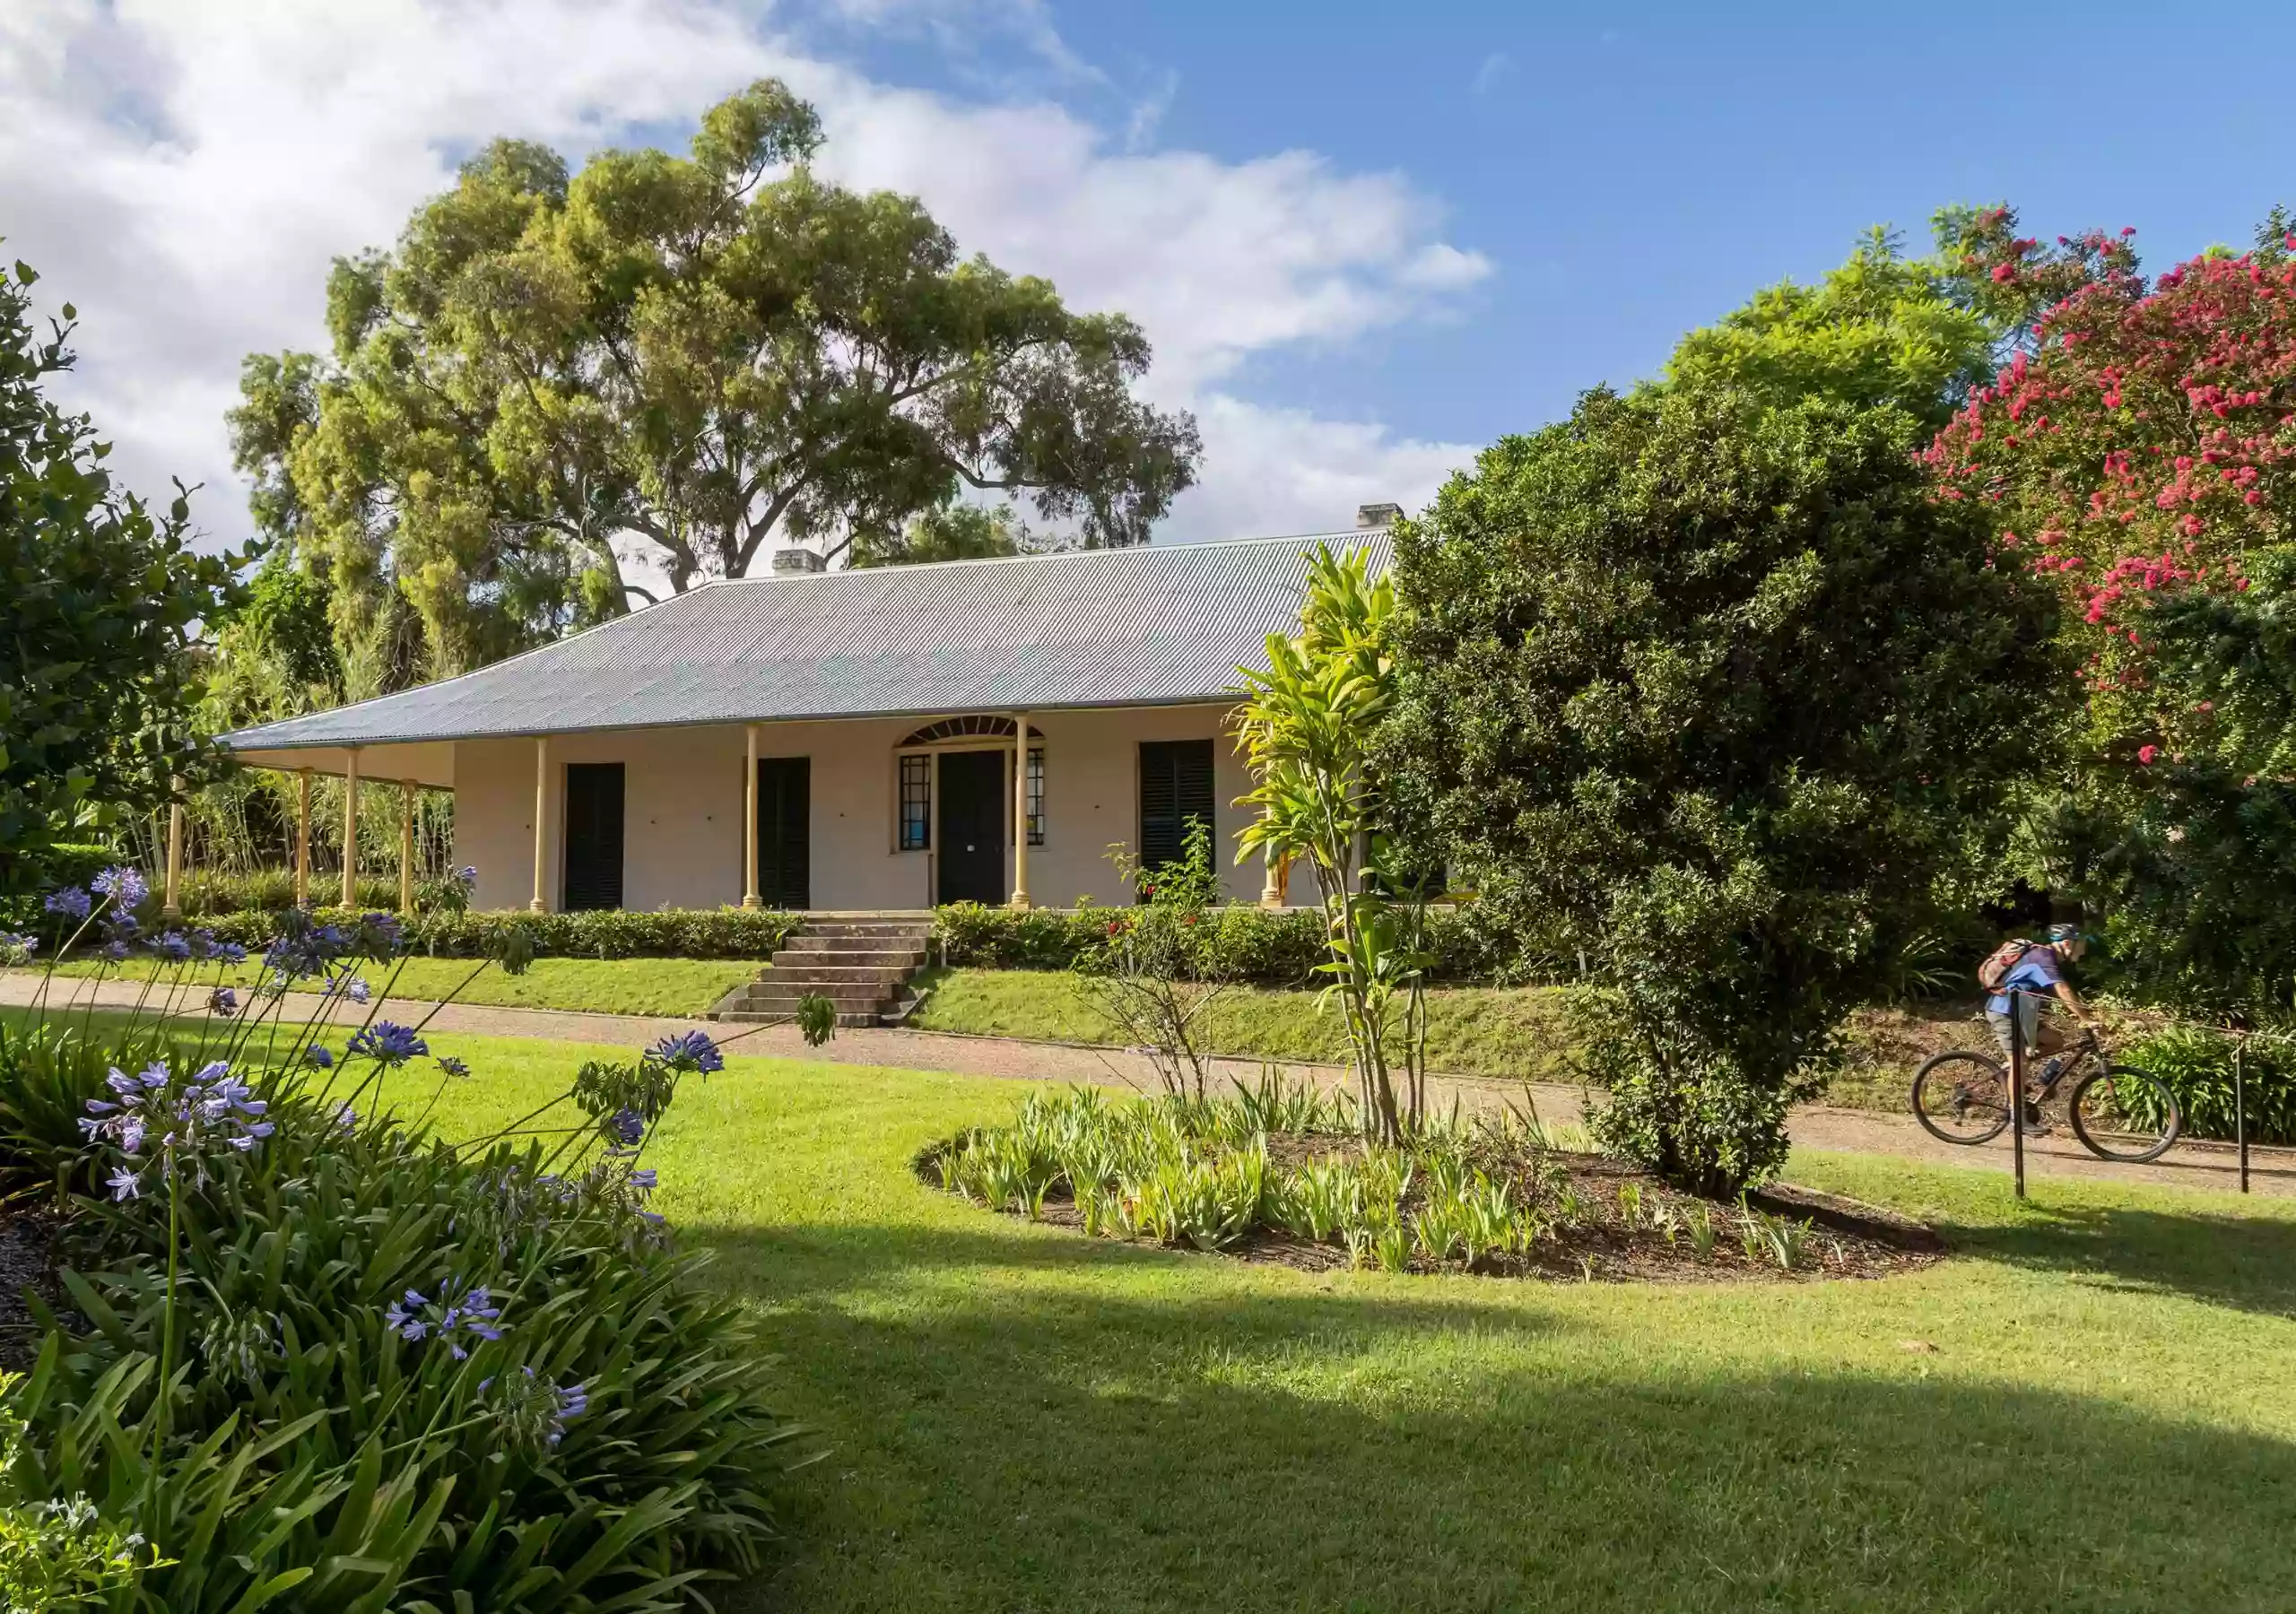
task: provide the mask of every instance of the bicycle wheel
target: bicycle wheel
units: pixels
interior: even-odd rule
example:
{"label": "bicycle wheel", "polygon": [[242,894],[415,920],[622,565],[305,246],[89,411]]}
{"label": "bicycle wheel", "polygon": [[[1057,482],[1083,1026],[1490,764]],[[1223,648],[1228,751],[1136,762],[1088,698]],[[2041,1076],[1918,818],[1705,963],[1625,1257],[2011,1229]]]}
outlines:
{"label": "bicycle wheel", "polygon": [[2144,1163],[2158,1158],[2175,1143],[2182,1127],[2180,1111],[2172,1091],[2155,1076],[2129,1067],[2116,1066],[2085,1075],[2074,1088],[2068,1106],[2073,1129],[2082,1143],[2099,1158],[2123,1163]]}
{"label": "bicycle wheel", "polygon": [[1912,1109],[1918,1120],[1930,1134],[1947,1143],[1971,1145],[1982,1143],[1999,1134],[2009,1122],[2007,1074],[1997,1061],[1972,1051],[1954,1051],[1934,1055],[1918,1069],[1912,1085]]}

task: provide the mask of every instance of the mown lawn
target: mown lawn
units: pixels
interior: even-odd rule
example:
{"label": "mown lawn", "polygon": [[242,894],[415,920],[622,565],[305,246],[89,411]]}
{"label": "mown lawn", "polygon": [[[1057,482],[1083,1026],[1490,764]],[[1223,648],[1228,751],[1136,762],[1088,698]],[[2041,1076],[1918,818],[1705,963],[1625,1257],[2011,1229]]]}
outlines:
{"label": "mown lawn", "polygon": [[[2235,1610],[2286,1609],[2285,1525],[2296,1503],[2296,1206],[2048,1179],[2019,1208],[2001,1176],[1846,1157],[1797,1156],[1793,1176],[1928,1215],[1960,1251],[1939,1267],[1887,1282],[1643,1288],[1297,1271],[1096,1241],[985,1213],[918,1183],[909,1161],[926,1141],[1008,1112],[1029,1086],[944,1074],[735,1057],[723,1075],[688,1085],[649,1152],[671,1221],[717,1252],[714,1277],[756,1307],[819,1462],[791,1480],[791,1541],[775,1573],[733,1606],[814,1610]],[[436,1124],[461,1135],[526,1111],[601,1048],[442,1036],[477,1073],[445,1086]],[[422,1063],[396,1084],[410,1106],[438,1089]]]}
{"label": "mown lawn", "polygon": [[[1458,987],[1431,991],[1429,1057],[1434,1070],[1538,1081],[1569,1080],[1560,994],[1553,988],[1504,989]],[[924,981],[934,988],[909,1024],[922,1029],[1093,1043],[1114,1042],[1118,1035],[1066,973],[1045,971],[957,969],[932,972]],[[1335,1013],[1318,1012],[1315,991],[1237,988],[1214,1002],[1199,1024],[1205,1047],[1214,1054],[1284,1061],[1344,1063],[1347,1057],[1345,1027]]]}
{"label": "mown lawn", "polygon": [[[525,974],[513,976],[477,960],[408,957],[387,967],[362,967],[360,972],[378,994],[387,987],[394,997],[432,1001],[450,997],[465,1003],[578,1011],[674,1016],[698,1016],[765,966],[761,961],[665,959],[594,959],[552,957],[535,959]],[[197,983],[197,1000],[219,982],[245,989],[263,978],[260,965],[252,960],[243,966],[201,965],[187,978]],[[141,959],[124,966],[101,966],[107,977],[171,979],[178,969]],[[66,963],[58,968],[61,975],[83,977],[99,972],[95,964]],[[19,976],[38,972],[9,971]]]}
{"label": "mown lawn", "polygon": [[[978,1210],[917,1183],[908,1162],[926,1141],[1010,1109],[1025,1086],[949,1075],[735,1058],[724,1076],[688,1088],[658,1141],[662,1210],[718,1252],[718,1276],[760,1308],[787,1377],[787,1410],[815,1429],[822,1461],[796,1480],[790,1553],[752,1606],[818,1610],[2260,1610],[2287,1607],[2283,1537],[2296,1481],[2296,1206],[2050,1181],[2021,1210],[2000,1176],[1843,1157],[1797,1158],[1796,1178],[1929,1215],[1962,1253],[1918,1276],[1874,1283],[1633,1288],[1300,1272],[1083,1239]],[[449,1130],[507,1115],[547,1090],[583,1051],[448,1038],[481,1072],[441,1106]]]}

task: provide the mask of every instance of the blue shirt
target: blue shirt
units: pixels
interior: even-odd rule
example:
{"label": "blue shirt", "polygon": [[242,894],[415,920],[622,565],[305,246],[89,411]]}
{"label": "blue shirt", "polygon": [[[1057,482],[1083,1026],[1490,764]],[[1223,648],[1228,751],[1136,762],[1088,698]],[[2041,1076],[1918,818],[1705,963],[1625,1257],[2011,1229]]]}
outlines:
{"label": "blue shirt", "polygon": [[2061,963],[2052,946],[2045,943],[2032,946],[2002,979],[2002,989],[1987,1000],[1987,1011],[2002,1015],[2009,1012],[2009,989],[2019,988],[2039,995],[2053,995],[2055,986],[2063,979]]}

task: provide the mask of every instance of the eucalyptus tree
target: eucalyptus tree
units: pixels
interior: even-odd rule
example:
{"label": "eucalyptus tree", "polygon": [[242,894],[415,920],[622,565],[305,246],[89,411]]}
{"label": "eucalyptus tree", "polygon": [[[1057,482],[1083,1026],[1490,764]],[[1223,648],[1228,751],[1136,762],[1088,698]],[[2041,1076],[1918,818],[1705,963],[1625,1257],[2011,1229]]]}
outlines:
{"label": "eucalyptus tree", "polygon": [[385,638],[394,594],[419,617],[428,671],[454,672],[652,592],[623,574],[624,557],[641,556],[673,590],[749,572],[778,543],[876,544],[968,490],[1023,498],[1087,545],[1137,542],[1192,478],[1200,447],[1193,421],[1135,395],[1152,357],[1144,334],[1121,313],[1072,313],[1048,282],[968,257],[916,198],[844,188],[812,170],[823,137],[814,109],[770,79],[709,110],[683,158],[656,150],[601,152],[572,176],[557,154],[527,142],[496,141],[465,163],[455,188],[418,208],[395,247],[337,262],[328,286],[329,360],[252,360],[234,430],[242,464],[336,589],[339,624],[364,644]]}

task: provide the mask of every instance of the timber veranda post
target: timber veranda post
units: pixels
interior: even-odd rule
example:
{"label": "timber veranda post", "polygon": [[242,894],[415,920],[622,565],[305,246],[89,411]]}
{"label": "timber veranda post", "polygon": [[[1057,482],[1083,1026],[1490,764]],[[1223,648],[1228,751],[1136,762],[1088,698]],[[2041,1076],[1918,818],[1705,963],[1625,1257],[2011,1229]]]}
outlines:
{"label": "timber veranda post", "polygon": [[360,777],[359,770],[359,747],[352,746],[346,751],[346,762],[341,903],[345,909],[357,907],[358,825]]}
{"label": "timber veranda post", "polygon": [[297,907],[309,908],[310,900],[311,843],[310,829],[312,771],[308,766],[298,769],[298,811],[294,892]]}
{"label": "timber veranda post", "polygon": [[414,779],[402,779],[402,811],[400,860],[400,913],[410,919],[414,914],[414,823],[418,785]]}
{"label": "timber veranda post", "polygon": [[1031,906],[1027,876],[1028,804],[1029,714],[1024,711],[1014,713],[1015,736],[1013,789],[1013,887],[1010,900],[1011,908],[1023,911]]}
{"label": "timber veranda post", "polygon": [[[163,919],[172,921],[181,918],[180,887],[185,835],[185,811],[183,803],[178,799],[170,802],[161,912]],[[183,780],[178,777],[171,779],[172,791],[179,797],[183,788]]]}

